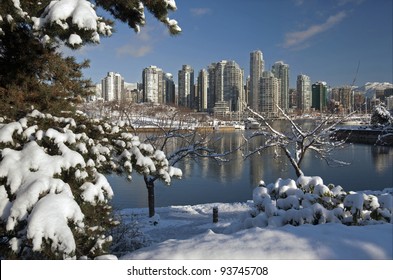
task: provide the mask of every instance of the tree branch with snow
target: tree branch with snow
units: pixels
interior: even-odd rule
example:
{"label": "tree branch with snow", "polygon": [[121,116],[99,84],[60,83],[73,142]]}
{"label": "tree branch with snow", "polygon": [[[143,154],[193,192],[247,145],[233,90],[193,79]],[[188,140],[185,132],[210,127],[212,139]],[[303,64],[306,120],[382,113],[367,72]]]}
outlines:
{"label": "tree branch with snow", "polygon": [[254,133],[246,142],[250,141],[254,138],[260,138],[262,135],[265,139],[265,142],[260,146],[245,154],[246,158],[251,156],[264,150],[272,147],[281,149],[293,167],[297,176],[299,177],[303,175],[301,167],[304,157],[309,151],[313,151],[315,155],[330,165],[345,165],[349,164],[343,161],[337,160],[332,157],[332,152],[337,149],[342,148],[345,142],[334,139],[331,134],[336,125],[337,125],[350,115],[331,122],[333,118],[330,116],[321,120],[311,129],[307,129],[303,128],[293,120],[277,105],[276,105],[284,120],[288,122],[290,126],[291,132],[287,133],[281,132],[275,129],[262,115],[247,107],[247,110],[259,120],[266,131]]}
{"label": "tree branch with snow", "polygon": [[[87,43],[99,43],[101,36],[111,36],[113,29],[113,21],[104,18],[98,15],[96,11],[98,7],[102,8],[110,13],[115,19],[126,23],[137,32],[146,24],[145,13],[146,8],[151,13],[166,26],[171,34],[177,34],[181,32],[181,28],[178,26],[177,21],[168,17],[168,13],[177,9],[176,4],[174,0],[160,0],[156,1],[142,0],[131,1],[121,0],[122,1],[107,0],[103,1],[99,0],[56,0],[52,1],[46,0],[35,3],[28,1],[20,0],[22,1],[12,1],[11,5],[8,3],[0,4],[0,16],[8,19],[8,23],[22,24],[29,25],[32,30],[34,35],[45,43],[52,42],[59,40],[72,48],[76,48]],[[0,32],[5,33],[7,29],[3,29],[4,20],[0,20]]]}
{"label": "tree branch with snow", "polygon": [[0,249],[2,257],[23,259],[33,258],[37,259],[94,258],[107,252],[112,239],[108,233],[117,223],[112,216],[112,210],[109,202],[114,194],[109,183],[104,175],[114,172],[130,177],[133,171],[160,179],[169,184],[172,178],[181,176],[181,171],[169,165],[164,153],[149,144],[143,143],[132,133],[132,129],[123,122],[108,123],[102,120],[90,119],[80,114],[69,117],[58,117],[35,110],[24,118],[14,121],[4,117],[0,118],[0,220],[2,241],[0,245]]}

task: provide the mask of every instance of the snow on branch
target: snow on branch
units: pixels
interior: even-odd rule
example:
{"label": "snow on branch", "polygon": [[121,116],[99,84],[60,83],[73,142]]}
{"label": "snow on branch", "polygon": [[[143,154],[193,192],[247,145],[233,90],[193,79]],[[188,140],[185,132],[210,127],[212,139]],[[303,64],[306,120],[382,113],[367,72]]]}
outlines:
{"label": "snow on branch", "polygon": [[340,185],[334,186],[333,184],[325,185],[321,177],[317,176],[312,177],[302,175],[295,180],[278,178],[275,183],[266,184],[262,181],[260,185],[254,189],[253,194],[254,209],[251,212],[251,217],[245,220],[245,227],[278,227],[286,225],[299,226],[305,224],[310,224],[341,223],[347,225],[365,225],[379,223],[390,223],[392,220],[392,213],[393,209],[392,204],[393,200],[389,190],[385,193],[372,194],[349,192],[348,194]]}
{"label": "snow on branch", "polygon": [[244,157],[248,157],[266,149],[274,147],[280,148],[289,160],[294,169],[298,177],[304,173],[301,170],[301,165],[305,155],[309,150],[315,152],[316,156],[323,160],[330,165],[334,164],[339,165],[347,165],[348,163],[339,160],[333,159],[331,155],[334,150],[344,145],[345,141],[338,141],[332,138],[331,135],[332,129],[344,119],[349,117],[351,115],[336,120],[333,124],[329,124],[331,117],[325,119],[315,123],[314,128],[308,130],[295,123],[277,104],[276,106],[284,118],[284,120],[288,122],[292,133],[284,133],[277,130],[260,114],[249,108],[246,109],[261,121],[266,130],[254,133],[250,138],[250,140],[259,136],[263,136],[265,140],[264,144],[249,152]]}
{"label": "snow on branch", "polygon": [[168,11],[175,11],[177,8],[174,0],[167,0],[149,1],[145,0],[129,1],[99,0],[54,0],[47,3],[38,2],[36,5],[40,7],[38,14],[33,11],[35,9],[34,4],[25,4],[19,0],[12,0],[14,12],[0,15],[0,35],[4,33],[6,29],[2,28],[1,23],[5,17],[8,23],[14,22],[24,25],[30,25],[33,34],[43,42],[47,43],[50,41],[54,42],[59,40],[65,43],[72,48],[76,48],[86,43],[100,43],[100,36],[111,36],[113,28],[113,22],[98,15],[96,11],[98,6],[111,13],[115,20],[119,20],[125,22],[138,33],[141,26],[145,26],[145,8],[149,10],[154,16],[167,26],[171,34],[177,34],[182,31],[176,20],[168,18]]}
{"label": "snow on branch", "polygon": [[62,257],[68,258],[74,254],[76,249],[77,249],[74,236],[69,225],[70,222],[76,225],[76,228],[83,229],[84,227],[83,221],[84,216],[79,206],[75,200],[64,194],[48,194],[37,203],[32,212],[29,219],[29,224],[26,237],[32,240],[34,251],[42,251],[43,240],[50,240],[51,246],[51,250],[55,252],[61,252],[63,253]]}
{"label": "snow on branch", "polygon": [[[172,177],[182,177],[181,169],[170,166],[164,152],[155,148],[150,144],[141,142],[138,137],[129,132],[130,127],[120,122],[111,124],[103,121],[90,119],[83,116],[67,117],[58,117],[34,111],[24,118],[14,122],[6,122],[6,118],[0,118],[0,214],[1,222],[4,226],[4,245],[10,254],[18,254],[20,258],[33,254],[43,254],[44,258],[77,258],[86,255],[92,258],[103,252],[105,243],[111,242],[107,229],[116,223],[111,217],[109,201],[114,194],[112,188],[104,175],[113,172],[130,176],[134,172],[154,176],[170,184]],[[80,238],[86,238],[90,242],[81,242]],[[98,221],[94,215],[100,216]]]}

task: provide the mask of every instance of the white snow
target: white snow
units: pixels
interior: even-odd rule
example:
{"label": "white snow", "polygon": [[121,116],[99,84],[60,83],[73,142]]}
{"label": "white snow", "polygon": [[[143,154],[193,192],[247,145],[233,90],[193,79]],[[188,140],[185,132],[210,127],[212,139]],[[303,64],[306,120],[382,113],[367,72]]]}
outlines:
{"label": "white snow", "polygon": [[50,239],[52,242],[51,248],[53,252],[58,250],[64,252],[65,256],[66,257],[72,253],[76,248],[74,237],[72,232],[68,224],[71,222],[75,224],[79,228],[83,227],[83,220],[84,216],[75,200],[62,193],[60,194],[51,194],[47,195],[38,202],[34,208],[30,216],[29,225],[27,232],[27,237],[33,239],[33,250],[40,251],[43,239]]}
{"label": "white snow", "polygon": [[70,144],[72,144],[76,142],[76,138],[74,133],[72,131],[68,131],[64,133],[62,133],[54,129],[50,128],[46,131],[45,136],[53,140],[55,144],[63,143],[66,142]]}
{"label": "white snow", "polygon": [[80,29],[84,29],[97,30],[97,16],[90,2],[85,0],[56,0],[51,2],[45,10],[42,18],[32,18],[35,23],[34,28],[39,29],[43,25],[50,23],[55,23],[59,25],[64,29],[70,28],[66,22],[67,18],[72,18],[72,23],[77,25]]}
{"label": "white snow", "polygon": [[172,9],[176,10],[177,8],[175,1],[176,0],[165,0],[166,3],[168,7],[172,8]]}
{"label": "white snow", "polygon": [[174,177],[181,178],[183,174],[182,175],[182,170],[178,168],[171,166],[170,165],[169,170],[168,172],[170,177]]}
{"label": "white snow", "polygon": [[[302,176],[297,180],[280,179],[266,186],[263,181],[253,192],[253,202],[225,204],[219,203],[189,206],[174,206],[156,209],[156,214],[152,219],[148,219],[147,209],[124,209],[120,213],[126,223],[136,222],[145,236],[151,241],[147,247],[127,254],[124,259],[281,259],[393,259],[393,225],[392,221],[393,201],[391,193],[345,193],[340,186],[324,185],[322,178]],[[120,133],[119,139],[100,141],[91,139],[85,134],[74,134],[69,127],[77,127],[73,118],[58,118],[36,111],[27,118],[52,118],[66,126],[62,129],[41,131],[37,126],[29,126],[26,119],[7,124],[0,124],[0,136],[5,146],[14,142],[15,133],[24,136],[28,141],[16,149],[7,148],[1,149],[0,178],[6,178],[0,187],[0,216],[8,231],[14,230],[23,221],[28,223],[24,231],[30,239],[34,250],[41,250],[46,239],[54,251],[62,251],[64,259],[72,255],[76,247],[73,232],[85,230],[83,220],[84,216],[67,183],[56,177],[64,170],[73,169],[83,200],[93,205],[111,198],[113,193],[107,179],[94,168],[102,160],[112,164],[114,169],[120,164],[129,170],[139,167],[148,174],[156,172],[168,183],[172,177],[182,177],[182,170],[169,165],[164,153],[151,145],[140,143],[139,138],[127,133]],[[56,155],[49,154],[48,149],[39,145],[41,139],[52,139],[51,144],[56,146]],[[110,240],[111,236],[96,236],[94,251]],[[25,240],[14,238],[9,242],[15,252]],[[212,207],[219,207],[219,223],[212,223]],[[116,156],[119,160],[108,156],[114,153],[113,142],[123,149]],[[362,226],[345,226],[355,215]],[[97,160],[89,159],[86,163],[81,153],[97,156]],[[391,222],[370,220],[376,214]],[[107,133],[114,130],[112,125],[103,124]],[[95,180],[88,181],[90,166]],[[115,129],[121,131],[121,125]],[[104,259],[113,257],[106,255]],[[316,222],[321,225],[311,225]]]}
{"label": "white snow", "polygon": [[[218,203],[189,206],[175,206],[159,208],[155,211],[160,217],[159,223],[153,226],[148,218],[146,209],[125,209],[120,212],[124,221],[137,223],[150,242],[146,247],[124,255],[121,259],[393,259],[393,252],[392,189],[367,194],[363,192],[348,194],[342,202],[344,192],[341,187],[325,186],[321,177],[316,176],[312,177],[302,176],[296,181],[289,179],[279,179],[275,182],[267,185],[263,182],[253,192],[253,200],[245,203]],[[213,223],[212,213],[216,206],[219,210],[219,223]],[[386,220],[373,220],[370,213],[374,210]]]}
{"label": "white snow", "polygon": [[[393,259],[393,224],[382,224],[363,226],[347,226],[335,223],[295,226],[287,225],[280,227],[255,227],[243,229],[243,221],[252,207],[252,202],[246,203],[218,203],[188,206],[174,206],[155,209],[160,217],[160,222],[155,226],[150,223],[147,217],[147,209],[125,209],[121,211],[123,218],[129,221],[135,218],[144,233],[153,242],[150,246],[137,250],[121,257],[121,259],[272,259],[352,259]],[[215,224],[212,220],[212,207],[219,207],[219,222]],[[266,222],[262,219],[258,222],[262,225]]]}
{"label": "white snow", "polygon": [[[90,39],[94,42],[99,42],[100,38],[99,34],[110,35],[112,34],[112,27],[104,22],[102,18],[97,15],[94,6],[90,1],[84,0],[54,0],[46,7],[43,13],[40,17],[32,17],[33,27],[36,30],[42,30],[46,26],[52,24],[56,24],[63,29],[71,29],[67,21],[70,20],[72,24],[78,27],[81,31],[88,30],[94,31]],[[68,40],[68,43],[73,46],[82,44],[83,41],[79,34],[71,34]]]}
{"label": "white snow", "polygon": [[109,183],[106,178],[106,177],[99,173],[97,173],[96,176],[95,183],[87,182],[86,182],[79,188],[83,191],[81,195],[84,201],[89,202],[94,205],[95,205],[96,201],[101,202],[103,202],[107,201],[105,197],[112,198],[113,195],[113,191]]}
{"label": "white snow", "polygon": [[[81,133],[74,133],[73,128],[86,129],[88,126],[77,126],[74,118],[57,117],[35,111],[16,122],[4,123],[0,123],[0,180],[0,217],[6,232],[13,234],[7,241],[12,249],[16,252],[28,242],[32,249],[38,251],[44,250],[43,244],[50,244],[52,252],[62,252],[61,258],[74,258],[76,248],[74,235],[77,231],[86,232],[82,222],[84,216],[78,204],[87,205],[107,204],[114,194],[106,177],[98,169],[103,166],[115,170],[123,168],[130,173],[135,169],[133,164],[142,168],[136,172],[157,176],[169,184],[172,177],[181,177],[182,173],[180,169],[170,166],[164,152],[156,149],[150,144],[141,143],[138,137],[128,133],[124,123],[112,124],[104,123],[98,127],[105,133],[114,132],[114,138],[109,137],[94,139],[89,137],[90,131],[86,130]],[[111,236],[102,235],[90,236],[95,242],[91,252],[100,252],[111,240]],[[54,122],[54,128],[41,128],[42,119]],[[131,179],[131,174],[126,173],[127,177]],[[17,230],[16,238],[12,232]],[[90,229],[90,221],[86,219]],[[1,122],[7,119],[1,118]],[[57,217],[58,221],[53,221]]]}
{"label": "white snow", "polygon": [[69,44],[75,46],[73,45],[78,45],[82,44],[83,40],[82,39],[79,35],[75,34],[71,34],[68,40],[68,42]]}
{"label": "white snow", "polygon": [[9,215],[10,213],[10,209],[12,205],[9,200],[4,186],[2,184],[0,187],[0,218],[1,220],[5,220]]}
{"label": "white snow", "polygon": [[13,135],[14,133],[21,134],[23,131],[22,125],[18,122],[11,122],[13,123],[4,124],[0,124],[0,143],[13,143]]}
{"label": "white snow", "polygon": [[360,194],[356,193],[354,194],[350,194],[345,197],[344,202],[344,206],[349,207],[351,208],[351,212],[354,213],[363,209],[363,205],[364,199],[363,194]]}

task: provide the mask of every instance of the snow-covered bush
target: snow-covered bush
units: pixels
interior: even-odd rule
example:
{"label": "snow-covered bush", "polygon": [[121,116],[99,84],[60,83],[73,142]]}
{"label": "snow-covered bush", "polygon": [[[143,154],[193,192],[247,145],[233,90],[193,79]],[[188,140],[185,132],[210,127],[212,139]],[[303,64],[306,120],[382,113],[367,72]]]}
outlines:
{"label": "snow-covered bush", "polygon": [[302,175],[295,181],[291,179],[284,180],[280,178],[276,182],[266,185],[262,180],[259,187],[254,189],[253,194],[254,208],[251,213],[251,217],[245,221],[245,226],[250,227],[281,226],[287,224],[296,226],[305,224],[341,223],[349,225],[361,225],[379,222],[392,222],[393,204],[392,190],[377,195],[371,194],[351,192],[345,192],[341,186],[328,185],[324,185],[322,178],[317,176],[313,177],[304,176]]}
{"label": "snow-covered bush", "polygon": [[86,257],[93,258],[106,252],[112,239],[108,230],[118,224],[112,216],[112,210],[109,202],[113,195],[113,191],[104,174],[115,172],[126,174],[130,179],[132,170],[145,174],[155,175],[169,184],[172,176],[182,172],[173,172],[164,154],[150,145],[141,143],[138,137],[130,133],[124,124],[114,124],[101,121],[88,119],[81,115],[70,117],[58,117],[34,111],[16,122],[3,117],[0,126],[0,209],[1,240],[0,245],[1,255],[7,258],[61,259]]}
{"label": "snow-covered bush", "polygon": [[375,107],[372,114],[370,124],[376,126],[392,126],[393,124],[393,115],[392,117],[390,113],[383,105],[379,105]]}

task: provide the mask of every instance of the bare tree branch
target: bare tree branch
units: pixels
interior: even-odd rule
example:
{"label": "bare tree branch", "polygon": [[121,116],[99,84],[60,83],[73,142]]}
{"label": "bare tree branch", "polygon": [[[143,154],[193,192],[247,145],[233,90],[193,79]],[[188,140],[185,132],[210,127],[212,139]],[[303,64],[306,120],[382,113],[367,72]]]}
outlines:
{"label": "bare tree branch", "polygon": [[[261,136],[267,137],[265,143],[252,151],[247,153],[245,157],[249,157],[266,149],[274,147],[280,148],[284,153],[295,170],[297,176],[301,176],[303,174],[301,167],[305,154],[311,150],[315,152],[317,157],[323,160],[330,165],[335,164],[342,165],[346,165],[349,163],[332,158],[332,152],[339,147],[342,147],[345,141],[338,141],[331,137],[332,130],[340,123],[352,115],[352,113],[342,118],[337,119],[331,126],[329,123],[334,117],[330,116],[319,123],[313,128],[309,130],[304,129],[296,123],[277,105],[276,106],[286,121],[290,124],[291,130],[289,133],[280,132],[273,128],[262,115],[249,108],[246,109],[263,122],[262,123],[268,128],[269,131],[257,132],[252,135],[249,140]],[[293,148],[294,153],[290,152]]]}

